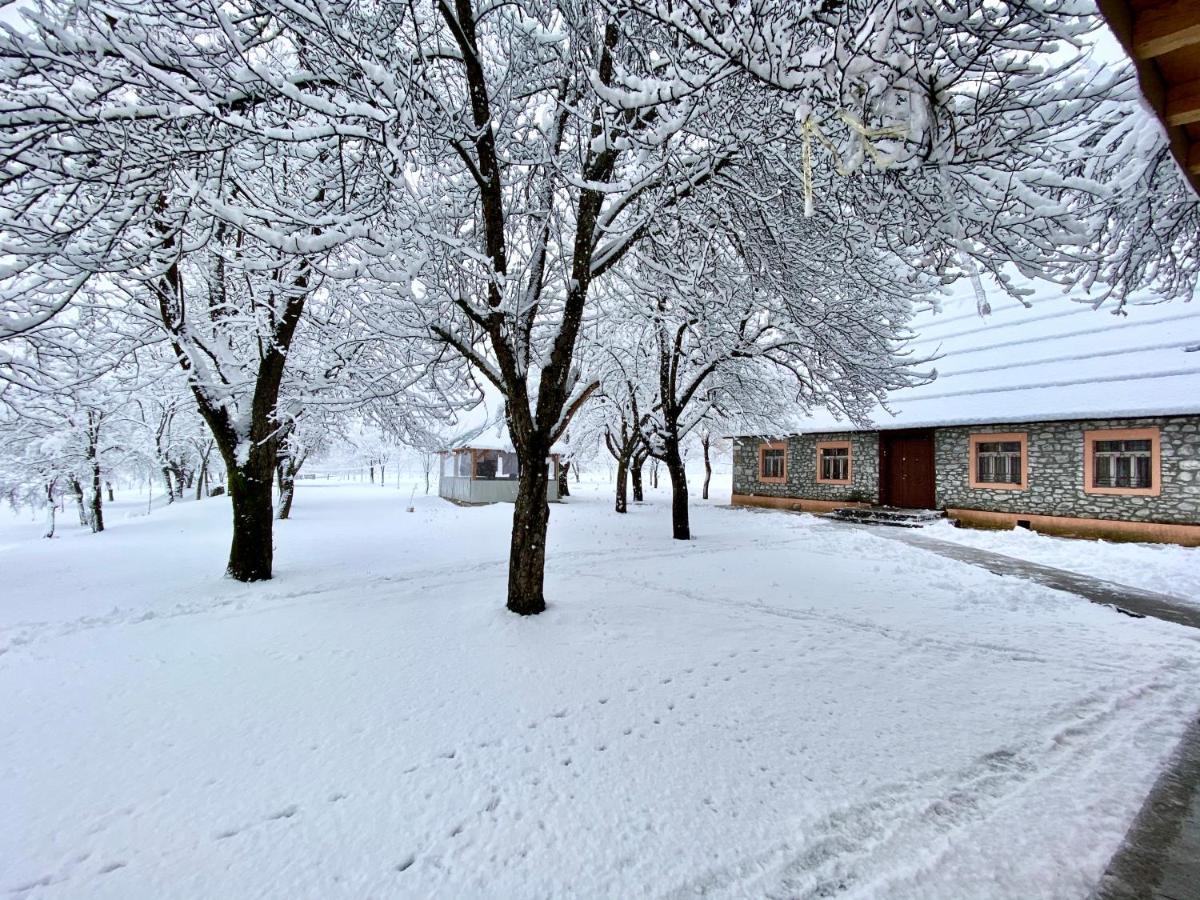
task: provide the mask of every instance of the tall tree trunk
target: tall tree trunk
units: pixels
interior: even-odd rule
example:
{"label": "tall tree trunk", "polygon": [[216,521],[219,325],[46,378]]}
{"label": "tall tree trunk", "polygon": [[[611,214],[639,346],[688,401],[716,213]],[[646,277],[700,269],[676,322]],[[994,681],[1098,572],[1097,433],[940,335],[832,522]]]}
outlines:
{"label": "tall tree trunk", "polygon": [[370,481],[371,485],[375,483],[375,466],[371,465],[369,468]]}
{"label": "tall tree trunk", "polygon": [[43,536],[48,539],[54,537],[56,525],[56,503],[53,490],[53,483],[46,484],[46,493],[48,508],[47,532]]}
{"label": "tall tree trunk", "polygon": [[76,499],[80,524],[84,526],[89,525],[87,509],[85,502],[83,486],[78,479],[72,478],[70,482],[71,489]]}
{"label": "tall tree trunk", "polygon": [[161,471],[165,485],[168,504],[173,503],[175,498],[175,490],[172,481],[171,472],[169,468],[165,465],[161,467]]}
{"label": "tall tree trunk", "polygon": [[645,454],[636,453],[633,459],[631,467],[633,498],[634,502],[644,502],[643,474],[643,470],[646,459]]}
{"label": "tall tree trunk", "polygon": [[690,529],[688,503],[688,493],[685,468],[680,451],[678,439],[673,433],[664,436],[665,451],[664,458],[672,486],[672,518],[673,538],[677,540],[690,540]]}
{"label": "tall tree trunk", "polygon": [[622,456],[617,458],[615,505],[615,511],[618,513],[627,513],[627,491],[629,460],[628,457]]}
{"label": "tall tree trunk", "polygon": [[230,577],[243,582],[271,579],[273,559],[273,519],[272,486],[274,471],[274,449],[255,447],[244,466],[235,465],[233,459],[227,460],[229,491],[232,503],[233,519],[233,533],[227,572]]}
{"label": "tall tree trunk", "polygon": [[109,503],[115,502],[114,491],[112,486],[111,481],[106,481],[105,484],[107,491],[107,498]]}
{"label": "tall tree trunk", "polygon": [[651,484],[654,489],[659,488],[659,464],[656,458],[651,464]]}
{"label": "tall tree trunk", "polygon": [[102,496],[103,484],[102,480],[99,454],[100,424],[102,417],[92,412],[88,412],[88,426],[85,432],[87,439],[87,456],[91,470],[91,494],[89,503],[88,522],[93,533],[98,533],[104,530],[102,507]]}
{"label": "tall tree trunk", "polygon": [[568,461],[560,464],[558,477],[559,497],[565,497],[570,495],[568,479],[569,470],[572,462]]}
{"label": "tall tree trunk", "polygon": [[547,495],[549,477],[546,464],[547,452],[540,446],[522,453],[518,448],[520,471],[513,520],[510,554],[507,609],[522,616],[541,613],[545,609],[544,588],[545,547],[550,511]]}
{"label": "tall tree trunk", "polygon": [[385,471],[385,465],[381,463],[379,468],[380,474],[380,485],[381,487],[385,486],[386,482]]}
{"label": "tall tree trunk", "polygon": [[102,481],[99,461],[93,457],[92,466],[92,478],[90,506],[90,525],[93,533],[98,533],[104,531],[104,526],[102,506]]}
{"label": "tall tree trunk", "polygon": [[205,496],[208,480],[209,480],[207,460],[204,460],[201,465],[199,473],[197,477],[196,490],[196,499],[199,500]]}
{"label": "tall tree trunk", "polygon": [[710,457],[710,435],[706,432],[702,437],[703,456],[705,469],[705,475],[702,492],[702,500],[709,500],[709,490],[712,472]]}
{"label": "tall tree trunk", "polygon": [[290,459],[284,459],[279,462],[277,468],[279,487],[279,508],[277,514],[278,520],[287,520],[290,515],[294,497],[295,473]]}

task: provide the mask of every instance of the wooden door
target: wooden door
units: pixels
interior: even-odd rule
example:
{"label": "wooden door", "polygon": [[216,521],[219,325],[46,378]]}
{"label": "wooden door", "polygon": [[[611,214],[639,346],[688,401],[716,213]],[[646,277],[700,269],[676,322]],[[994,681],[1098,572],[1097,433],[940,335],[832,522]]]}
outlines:
{"label": "wooden door", "polygon": [[881,501],[884,505],[908,509],[928,509],[934,507],[936,498],[933,431],[880,432],[880,485]]}

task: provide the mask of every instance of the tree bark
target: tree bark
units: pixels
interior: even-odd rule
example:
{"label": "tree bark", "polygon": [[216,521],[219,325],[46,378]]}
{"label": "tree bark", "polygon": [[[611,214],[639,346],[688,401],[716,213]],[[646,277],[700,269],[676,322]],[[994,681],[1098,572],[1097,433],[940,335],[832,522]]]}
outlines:
{"label": "tree bark", "polygon": [[690,540],[690,529],[688,503],[688,492],[686,478],[686,471],[680,451],[678,439],[674,434],[668,434],[665,438],[664,461],[667,467],[672,489],[672,520],[673,538],[677,540]]}
{"label": "tree bark", "polygon": [[644,502],[643,473],[643,469],[646,459],[645,455],[640,453],[635,455],[631,467],[633,498],[634,502]]}
{"label": "tree bark", "polygon": [[85,504],[84,491],[81,483],[77,479],[71,478],[70,485],[73,493],[76,499],[80,524],[85,526],[89,525],[87,509]]}
{"label": "tree bark", "polygon": [[47,530],[44,537],[48,539],[53,538],[55,534],[56,522],[56,502],[54,496],[53,483],[46,484],[46,494],[48,506],[48,515]]}
{"label": "tree bark", "polygon": [[569,470],[571,467],[571,461],[560,463],[558,478],[559,493],[560,497],[565,497],[570,495],[568,479]]}
{"label": "tree bark", "polygon": [[90,508],[90,525],[93,533],[98,533],[104,531],[104,526],[102,506],[102,482],[100,466],[98,459],[92,458],[92,478]]}
{"label": "tree bark", "polygon": [[627,513],[627,490],[629,462],[627,457],[618,457],[617,461],[615,507],[617,513]]}
{"label": "tree bark", "polygon": [[280,490],[279,507],[277,515],[278,520],[287,520],[290,516],[294,495],[294,475],[286,471],[287,464],[283,463],[280,468]]}
{"label": "tree bark", "polygon": [[272,505],[273,453],[262,447],[251,451],[249,461],[243,466],[229,465],[229,485],[233,514],[233,534],[227,571],[229,576],[244,583],[271,579],[273,559],[273,509]]}
{"label": "tree bark", "polygon": [[709,490],[712,472],[710,457],[710,435],[706,432],[702,437],[701,441],[703,450],[703,455],[705,470],[705,475],[702,492],[702,500],[709,500]]}
{"label": "tree bark", "polygon": [[105,484],[107,491],[107,498],[109,503],[115,502],[114,491],[112,485],[110,481],[106,481]]}
{"label": "tree bark", "polygon": [[161,471],[165,485],[168,504],[173,503],[175,498],[175,491],[172,483],[172,479],[170,469],[166,466],[162,466]]}
{"label": "tree bark", "polygon": [[547,496],[549,477],[545,461],[548,453],[538,446],[535,452],[522,452],[518,448],[520,475],[514,511],[510,555],[507,606],[509,611],[522,615],[533,615],[545,610],[544,586],[545,545],[550,511]]}
{"label": "tree bark", "polygon": [[103,489],[99,451],[101,416],[89,411],[87,432],[87,455],[91,471],[91,494],[89,504],[88,523],[93,533],[98,533],[104,530],[102,507]]}
{"label": "tree bark", "polygon": [[651,486],[655,489],[659,488],[659,468],[658,461],[656,458],[651,465]]}

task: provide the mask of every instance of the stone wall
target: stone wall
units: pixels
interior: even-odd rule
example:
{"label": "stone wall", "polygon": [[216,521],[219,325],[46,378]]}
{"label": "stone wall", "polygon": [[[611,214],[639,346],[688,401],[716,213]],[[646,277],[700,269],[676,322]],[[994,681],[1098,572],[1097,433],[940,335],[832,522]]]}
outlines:
{"label": "stone wall", "polygon": [[[1190,524],[1200,522],[1200,416],[1034,423],[1017,423],[936,429],[935,436],[937,507],[1087,518]],[[1160,426],[1161,464],[1161,491],[1159,496],[1121,496],[1084,493],[1084,430]],[[1028,484],[1025,490],[977,489],[969,488],[969,435],[988,432],[1025,432],[1028,436]]]}
{"label": "stone wall", "polygon": [[[751,438],[735,438],[733,455],[733,493],[758,496],[872,503],[878,502],[878,437],[876,432],[796,434],[787,438],[786,483],[763,483],[759,481],[759,449],[762,444],[773,442],[767,439]],[[851,485],[817,483],[816,478],[816,443],[821,440],[851,440]]]}

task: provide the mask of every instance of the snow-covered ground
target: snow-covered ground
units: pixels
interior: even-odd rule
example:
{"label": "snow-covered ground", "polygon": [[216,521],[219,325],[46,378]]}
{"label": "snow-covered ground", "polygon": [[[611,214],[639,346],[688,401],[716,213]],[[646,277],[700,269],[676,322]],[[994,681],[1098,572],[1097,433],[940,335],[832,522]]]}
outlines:
{"label": "snow-covered ground", "polygon": [[991,530],[956,528],[949,522],[940,522],[923,530],[929,536],[992,551],[1000,554],[1147,590],[1159,592],[1200,604],[1200,549],[1171,544],[1097,541],[1057,537],[1039,534],[1027,529]]}
{"label": "snow-covered ground", "polygon": [[523,621],[502,611],[509,506],[465,509],[423,496],[409,515],[407,490],[303,482],[292,520],[278,527],[276,580],[244,586],[220,578],[228,537],[225,501],[188,502],[129,519],[114,507],[101,537],[69,528],[50,542],[26,518],[0,518],[0,892],[20,897],[694,897],[1070,898],[1087,896],[1200,699],[1200,633],[1153,620],[1134,620],[1075,598],[812,517],[694,504],[694,542],[672,542],[662,493],[622,518],[610,512],[607,489],[587,488],[552,512],[547,614]]}

